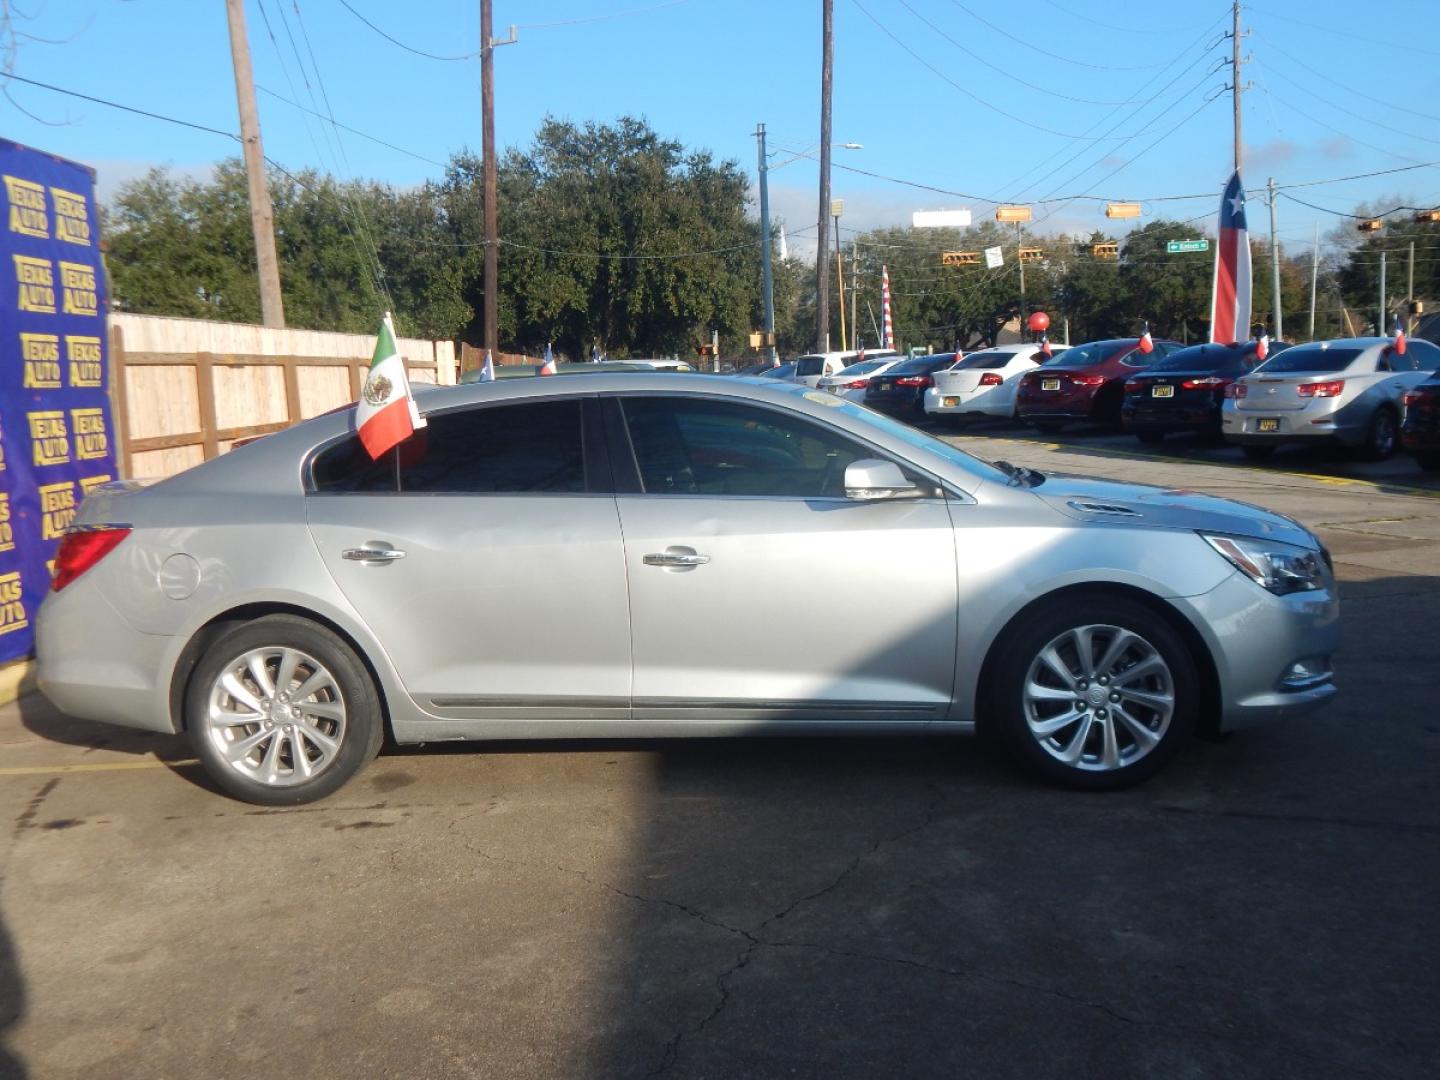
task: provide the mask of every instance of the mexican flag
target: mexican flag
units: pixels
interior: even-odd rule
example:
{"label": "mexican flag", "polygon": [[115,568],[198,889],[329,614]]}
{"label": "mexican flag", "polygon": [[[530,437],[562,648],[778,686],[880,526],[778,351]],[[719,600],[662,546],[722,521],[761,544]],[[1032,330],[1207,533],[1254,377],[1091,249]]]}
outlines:
{"label": "mexican flag", "polygon": [[389,313],[387,313],[379,330],[373,359],[362,389],[356,412],[356,427],[359,438],[372,459],[377,459],[410,436],[417,429],[425,426],[425,421],[420,415],[411,392],[402,358],[398,352]]}

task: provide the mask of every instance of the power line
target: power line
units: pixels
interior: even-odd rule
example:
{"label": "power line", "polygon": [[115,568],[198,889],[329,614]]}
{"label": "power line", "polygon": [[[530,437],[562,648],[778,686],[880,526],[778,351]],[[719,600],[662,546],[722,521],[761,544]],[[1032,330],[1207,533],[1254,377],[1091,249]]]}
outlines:
{"label": "power line", "polygon": [[1109,64],[1098,64],[1070,58],[1047,50],[1031,41],[1021,38],[998,26],[956,0],[949,0],[953,5],[990,29],[1036,53],[1075,66],[1105,71],[1130,71],[1153,70],[1168,66],[1163,62],[1154,64],[1129,66]]}
{"label": "power line", "polygon": [[1413,140],[1418,140],[1440,145],[1440,140],[1421,135],[1391,126],[1371,117],[1365,116],[1336,103],[1291,78],[1278,69],[1273,69],[1265,64],[1267,72],[1278,75],[1289,84],[1319,102],[1369,124]]}
{"label": "power line", "polygon": [[200,131],[225,137],[240,143],[241,137],[234,132],[226,131],[145,110],[76,91],[67,89],[12,73],[6,73],[3,77],[72,97],[88,101],[135,114]]}
{"label": "power line", "polygon": [[1388,50],[1402,49],[1434,57],[1440,57],[1440,52],[1419,48],[1411,44],[1399,42],[1393,39],[1387,40],[1369,38],[1356,34],[1351,28],[1339,29],[1308,22],[1286,15],[1250,4],[1250,10],[1315,30],[1344,37],[1351,46],[1358,41],[1376,45]]}
{"label": "power line", "polygon": [[346,0],[339,0],[340,4],[355,17],[374,32],[391,43],[408,52],[425,58],[442,61],[466,61],[480,57],[478,52],[456,55],[442,55],[433,53],[410,46],[391,35],[371,21],[358,11]]}
{"label": "power line", "polygon": [[666,0],[662,2],[643,7],[590,16],[532,24],[518,24],[515,29],[542,29],[583,24],[618,19],[668,8],[691,2],[693,0]]}
{"label": "power line", "polygon": [[323,120],[327,120],[340,129],[394,151],[441,168],[447,168],[449,164],[425,156],[396,145],[348,125],[331,120],[322,114],[265,87],[257,84],[256,89],[278,101]]}
{"label": "power line", "polygon": [[[965,96],[986,108],[1018,124],[1048,134],[1070,139],[1085,140],[1086,136],[1068,133],[1033,123],[1020,116],[1000,108],[953,79],[928,61],[924,56],[907,45],[890,30],[884,23],[877,19],[857,0],[850,0],[858,10],[898,46],[924,67]],[[1104,140],[1091,138],[1087,141],[1095,142]]]}
{"label": "power line", "polygon": [[1328,84],[1347,91],[1359,97],[1394,110],[1408,113],[1432,121],[1440,122],[1440,116],[1425,113],[1374,97],[1336,80],[1332,74],[1322,72],[1310,66],[1298,57],[1284,49],[1269,38],[1263,35],[1256,35],[1267,46],[1317,77],[1325,80]]}

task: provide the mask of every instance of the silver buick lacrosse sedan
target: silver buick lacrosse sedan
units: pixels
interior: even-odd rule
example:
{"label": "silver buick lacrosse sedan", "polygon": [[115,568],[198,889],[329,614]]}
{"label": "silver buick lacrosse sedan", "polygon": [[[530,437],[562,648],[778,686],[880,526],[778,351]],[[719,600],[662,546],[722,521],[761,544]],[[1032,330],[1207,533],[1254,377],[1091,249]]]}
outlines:
{"label": "silver buick lacrosse sedan", "polygon": [[90,493],[63,544],[37,625],[41,688],[70,715],[188,737],[216,785],[238,798],[262,804],[302,803],[331,794],[375,757],[387,729],[397,742],[693,735],[985,733],[1036,774],[1078,788],[1115,788],[1153,775],[1191,735],[1306,713],[1335,694],[1330,657],[1339,644],[1338,602],[1328,552],[1296,521],[1251,506],[1191,492],[1058,476],[975,457],[832,394],[780,382],[680,375],[580,375],[468,385],[421,395],[428,426],[377,461],[356,440],[353,409],[314,419],[158,483],[116,482]]}

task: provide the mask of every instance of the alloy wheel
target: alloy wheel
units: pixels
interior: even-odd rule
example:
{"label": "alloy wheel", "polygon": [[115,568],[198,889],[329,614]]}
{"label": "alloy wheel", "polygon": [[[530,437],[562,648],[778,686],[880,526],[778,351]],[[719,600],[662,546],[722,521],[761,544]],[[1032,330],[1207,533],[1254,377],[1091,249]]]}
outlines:
{"label": "alloy wheel", "polygon": [[313,657],[298,649],[277,646],[252,649],[232,659],[210,685],[203,721],[207,738],[229,766],[250,780],[271,787],[287,787],[309,782],[334,763],[347,733],[347,707],[337,679],[331,671]]}
{"label": "alloy wheel", "polygon": [[1175,711],[1175,681],[1167,662],[1152,643],[1122,626],[1097,624],[1070,628],[1052,639],[1031,661],[1022,690],[1024,717],[1031,736],[1046,753],[1065,766],[1088,772],[1109,772],[1130,766],[1148,755],[1163,739]]}

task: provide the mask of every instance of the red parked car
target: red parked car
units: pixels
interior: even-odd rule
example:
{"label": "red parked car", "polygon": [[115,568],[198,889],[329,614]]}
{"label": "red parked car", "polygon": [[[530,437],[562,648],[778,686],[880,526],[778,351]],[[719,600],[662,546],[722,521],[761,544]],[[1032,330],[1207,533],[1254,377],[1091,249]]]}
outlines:
{"label": "red parked car", "polygon": [[1440,373],[1404,393],[1402,400],[1404,415],[1401,427],[1401,443],[1413,453],[1421,467],[1431,471],[1440,470]]}
{"label": "red parked car", "polygon": [[1057,433],[1067,422],[1096,421],[1116,426],[1120,424],[1124,381],[1138,371],[1184,347],[1180,342],[1155,339],[1153,350],[1147,354],[1139,351],[1139,337],[1098,341],[1071,347],[1022,377],[1017,394],[1017,415],[1043,433]]}

